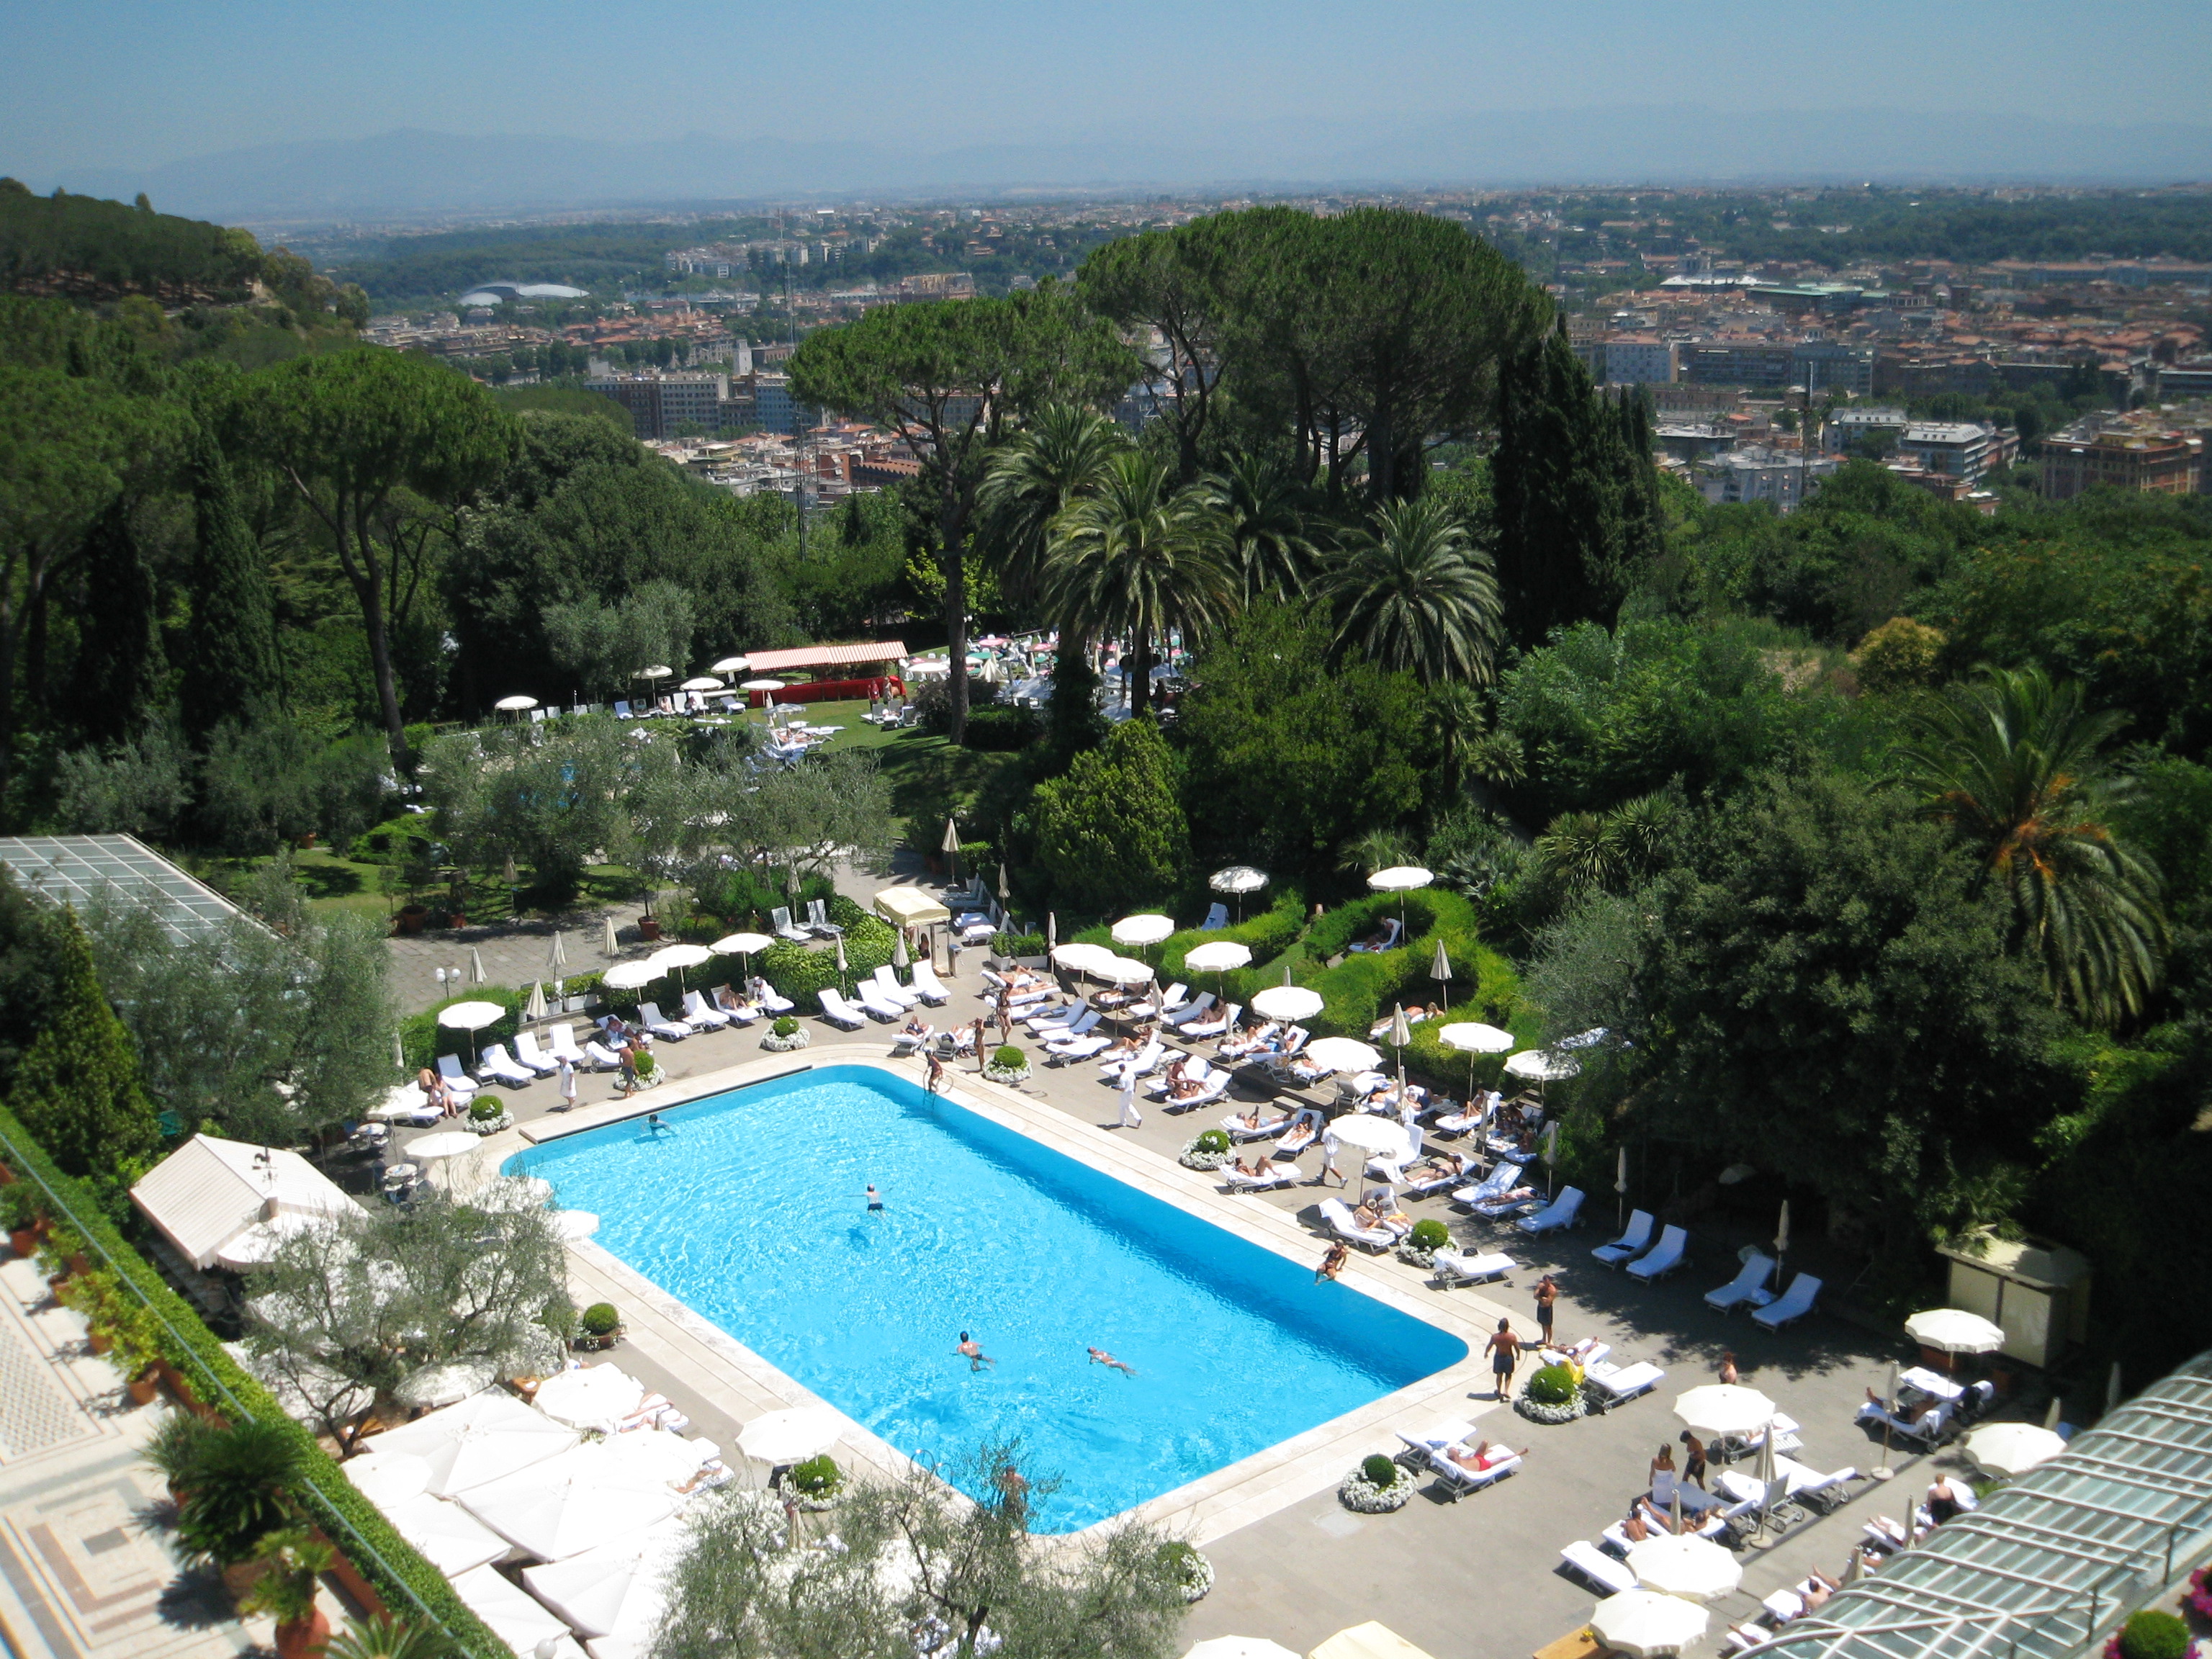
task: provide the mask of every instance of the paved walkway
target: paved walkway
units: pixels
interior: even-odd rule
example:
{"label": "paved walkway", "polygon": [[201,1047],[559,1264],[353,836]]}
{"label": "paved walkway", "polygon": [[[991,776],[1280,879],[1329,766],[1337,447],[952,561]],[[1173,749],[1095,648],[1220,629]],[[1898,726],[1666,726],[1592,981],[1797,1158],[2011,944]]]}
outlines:
{"label": "paved walkway", "polygon": [[131,1405],[113,1368],[88,1352],[82,1320],[54,1303],[33,1261],[15,1259],[0,1266],[0,1632],[9,1650],[27,1659],[223,1659],[270,1645],[271,1621],[238,1620],[218,1580],[179,1569],[159,1523],[167,1504],[161,1479],[140,1462],[141,1449],[169,1407]]}

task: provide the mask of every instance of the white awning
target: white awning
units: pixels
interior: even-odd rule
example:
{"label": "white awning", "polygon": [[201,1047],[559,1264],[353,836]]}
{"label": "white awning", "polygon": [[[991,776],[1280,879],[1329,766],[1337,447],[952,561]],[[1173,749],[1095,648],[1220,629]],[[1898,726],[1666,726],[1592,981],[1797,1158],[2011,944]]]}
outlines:
{"label": "white awning", "polygon": [[196,1135],[153,1169],[130,1190],[132,1200],[160,1232],[187,1259],[202,1269],[214,1265],[219,1249],[247,1229],[278,1213],[343,1215],[359,1212],[359,1205],[298,1153],[203,1135]]}
{"label": "white awning", "polygon": [[951,921],[950,911],[944,904],[918,888],[894,887],[878,891],[872,902],[877,911],[896,925],[915,927]]}

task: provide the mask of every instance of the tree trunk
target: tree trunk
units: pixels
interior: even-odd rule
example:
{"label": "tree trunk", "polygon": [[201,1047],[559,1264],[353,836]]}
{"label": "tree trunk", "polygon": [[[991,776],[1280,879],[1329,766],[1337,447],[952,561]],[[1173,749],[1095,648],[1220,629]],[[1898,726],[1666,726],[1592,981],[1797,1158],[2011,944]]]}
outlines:
{"label": "tree trunk", "polygon": [[1133,632],[1129,672],[1131,675],[1129,698],[1133,719],[1149,710],[1152,695],[1152,671],[1154,657],[1152,641],[1148,629],[1140,627]]}
{"label": "tree trunk", "polygon": [[403,719],[397,693],[382,598],[382,576],[368,523],[368,511],[356,512],[350,525],[352,546],[348,546],[346,515],[342,506],[336,518],[341,563],[354,587],[362,608],[380,708],[394,764],[404,769],[409,759]]}
{"label": "tree trunk", "polygon": [[957,496],[948,493],[939,513],[940,558],[945,574],[949,665],[948,688],[951,715],[950,737],[956,745],[963,744],[969,705],[969,690],[965,664],[967,638],[963,557],[964,516]]}

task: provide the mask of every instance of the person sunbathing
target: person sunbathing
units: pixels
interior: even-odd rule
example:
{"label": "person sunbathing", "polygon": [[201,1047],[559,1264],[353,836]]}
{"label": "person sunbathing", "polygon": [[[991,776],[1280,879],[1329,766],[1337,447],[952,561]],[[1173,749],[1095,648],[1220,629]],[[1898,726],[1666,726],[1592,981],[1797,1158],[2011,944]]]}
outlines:
{"label": "person sunbathing", "polygon": [[933,1033],[933,1028],[923,1021],[918,1012],[912,1015],[902,1030],[902,1035],[918,1043],[926,1041]]}
{"label": "person sunbathing", "polygon": [[1249,1112],[1237,1120],[1243,1130],[1259,1134],[1277,1133],[1286,1127],[1291,1120],[1291,1115],[1286,1112],[1279,1114],[1272,1118],[1264,1115],[1264,1103],[1255,1103]]}
{"label": "person sunbathing", "polygon": [[1277,1023],[1249,1024],[1244,1036],[1221,1043],[1219,1051],[1223,1055],[1241,1058],[1257,1052],[1267,1045],[1282,1029]]}
{"label": "person sunbathing", "polygon": [[1476,1161],[1472,1158],[1443,1153],[1431,1156],[1406,1170],[1406,1177],[1408,1184],[1426,1184],[1442,1181],[1454,1180],[1475,1173]]}
{"label": "person sunbathing", "polygon": [[1639,1497],[1631,1515],[1642,1516],[1647,1528],[1652,1532],[1674,1534],[1694,1528],[1694,1518],[1686,1513],[1678,1526],[1670,1512],[1655,1504],[1649,1497]]}
{"label": "person sunbathing", "polygon": [[1527,1455],[1528,1449],[1515,1451],[1492,1443],[1486,1439],[1481,1441],[1470,1451],[1463,1446],[1456,1443],[1444,1448],[1444,1455],[1456,1465],[1472,1473],[1486,1473],[1508,1461]]}
{"label": "person sunbathing", "polygon": [[1841,1585],[1839,1581],[1829,1577],[1816,1569],[1812,1571],[1807,1581],[1799,1592],[1805,1611],[1809,1612],[1819,1608]]}
{"label": "person sunbathing", "polygon": [[1367,953],[1380,952],[1389,948],[1394,937],[1394,931],[1387,921],[1376,933],[1364,939],[1354,942],[1347,946],[1347,953]]}
{"label": "person sunbathing", "polygon": [[1263,1177],[1271,1174],[1271,1159],[1264,1151],[1255,1156],[1249,1165],[1243,1157],[1238,1158],[1233,1166],[1238,1174],[1249,1177]]}

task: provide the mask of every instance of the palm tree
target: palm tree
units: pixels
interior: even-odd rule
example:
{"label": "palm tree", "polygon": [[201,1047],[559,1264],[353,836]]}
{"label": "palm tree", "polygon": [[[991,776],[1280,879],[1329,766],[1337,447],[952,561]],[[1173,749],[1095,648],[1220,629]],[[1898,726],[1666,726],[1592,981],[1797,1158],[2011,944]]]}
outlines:
{"label": "palm tree", "polygon": [[1294,599],[1304,591],[1318,557],[1317,545],[1307,536],[1303,489],[1290,472],[1253,451],[1239,452],[1212,482],[1217,500],[1225,516],[1243,578],[1245,603],[1249,605],[1265,596]]}
{"label": "palm tree", "polygon": [[1500,615],[1499,596],[1489,554],[1474,546],[1447,504],[1432,496],[1382,504],[1369,528],[1330,563],[1322,589],[1339,608],[1338,649],[1356,649],[1387,667],[1411,671],[1433,684],[1455,678],[1483,684],[1492,678]]}
{"label": "palm tree", "polygon": [[1480,696],[1472,686],[1456,681],[1434,685],[1423,713],[1424,731],[1437,755],[1447,796],[1456,799],[1472,779],[1499,786],[1518,783],[1525,775],[1525,760],[1518,738],[1510,732],[1493,729]]}
{"label": "palm tree", "polygon": [[1377,827],[1370,829],[1346,844],[1337,865],[1340,871],[1369,876],[1384,869],[1413,864],[1415,854],[1408,841],[1395,830]]}
{"label": "palm tree", "polygon": [[1109,462],[1131,447],[1127,437],[1114,421],[1091,410],[1068,404],[1046,407],[994,455],[978,493],[979,541],[994,559],[1002,588],[1010,599],[1024,604],[1035,599],[1049,553],[1051,522],[1080,496],[1097,490],[1106,479]]}
{"label": "palm tree", "polygon": [[1127,634],[1132,640],[1132,711],[1141,714],[1149,705],[1155,641],[1178,628],[1188,636],[1202,634],[1224,618],[1237,601],[1237,584],[1224,519],[1203,486],[1175,487],[1168,467],[1146,453],[1132,451],[1112,457],[1095,492],[1076,500],[1054,520],[1042,586],[1044,603],[1066,635],[1072,630],[1098,635]]}
{"label": "palm tree", "polygon": [[2124,721],[2118,714],[2088,712],[2078,682],[2054,683],[2039,667],[2021,671],[1985,670],[1978,680],[1947,697],[1929,699],[1906,716],[1910,742],[1899,751],[1909,780],[1925,794],[1929,811],[1976,847],[2013,902],[2015,947],[2034,951],[2053,996],[2090,1021],[2108,1026],[2139,1012],[2157,981],[2167,934],[2156,868],[2116,838],[2104,817],[2119,787],[2104,778],[2099,752]]}

